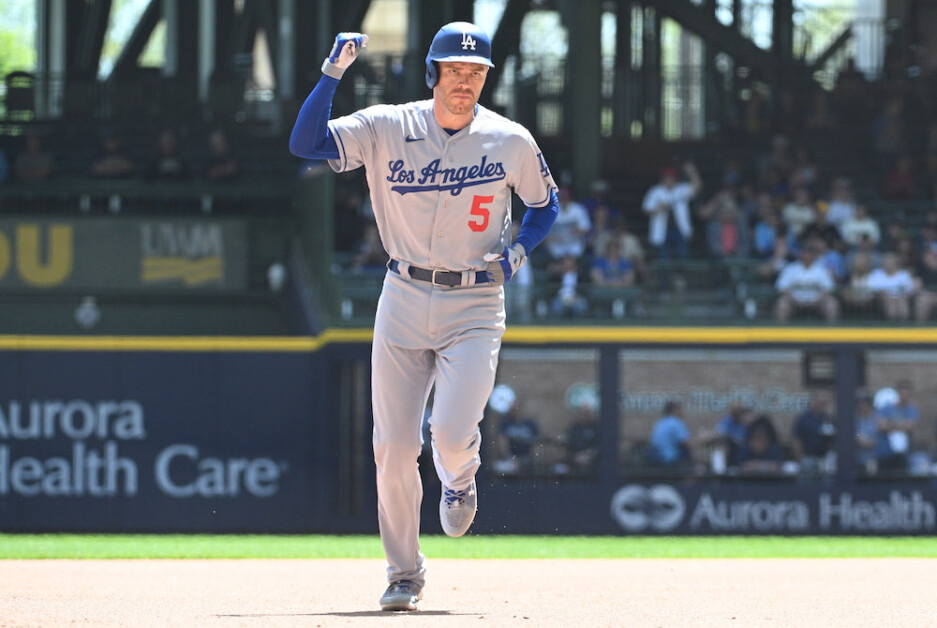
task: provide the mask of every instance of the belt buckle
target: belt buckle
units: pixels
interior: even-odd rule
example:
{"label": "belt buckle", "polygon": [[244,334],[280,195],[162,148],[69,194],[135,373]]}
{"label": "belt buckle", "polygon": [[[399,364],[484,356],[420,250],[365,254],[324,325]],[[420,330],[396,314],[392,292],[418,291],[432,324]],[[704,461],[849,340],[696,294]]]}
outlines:
{"label": "belt buckle", "polygon": [[442,286],[445,284],[437,283],[436,278],[437,271],[438,272],[442,272],[437,269],[432,269],[431,283],[436,286]]}

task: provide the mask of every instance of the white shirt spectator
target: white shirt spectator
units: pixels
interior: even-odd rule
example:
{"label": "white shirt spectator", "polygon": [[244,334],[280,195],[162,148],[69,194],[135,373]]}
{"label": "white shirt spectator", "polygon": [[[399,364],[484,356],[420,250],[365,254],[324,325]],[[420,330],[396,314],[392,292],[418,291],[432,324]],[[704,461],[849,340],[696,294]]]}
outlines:
{"label": "white shirt spectator", "polygon": [[841,225],[840,231],[844,241],[851,246],[857,246],[861,241],[863,236],[868,236],[870,241],[875,244],[879,243],[881,237],[879,225],[876,221],[867,217],[865,218],[855,218],[848,220]]}
{"label": "white shirt spectator", "polygon": [[834,281],[829,271],[821,261],[815,259],[810,266],[806,266],[800,261],[791,262],[783,268],[776,282],[775,288],[780,292],[787,292],[795,302],[802,304],[813,304],[820,300],[824,293],[832,291],[834,287]]}
{"label": "white shirt spectator", "polygon": [[881,292],[890,297],[897,297],[911,295],[914,291],[914,282],[910,273],[905,270],[898,270],[889,275],[884,269],[879,268],[872,271],[868,277],[867,288],[875,292]]}
{"label": "white shirt spectator", "polygon": [[[690,183],[678,183],[669,188],[662,184],[657,184],[650,188],[645,196],[643,203],[643,210],[650,215],[648,239],[651,245],[658,246],[663,245],[666,239],[668,219],[672,216],[676,226],[685,239],[689,240],[692,235],[693,229],[690,217],[689,201],[695,196],[694,186]],[[655,211],[661,204],[670,207],[669,211]]]}
{"label": "white shirt spectator", "polygon": [[552,258],[559,259],[568,255],[578,258],[582,256],[586,245],[586,234],[591,230],[591,222],[587,209],[581,204],[571,200],[567,202],[560,202],[557,217],[546,240],[546,246]]}
{"label": "white shirt spectator", "polygon": [[816,211],[812,203],[801,204],[791,201],[785,205],[782,211],[782,218],[784,222],[795,235],[799,235],[803,230],[805,226],[814,222],[816,218]]}

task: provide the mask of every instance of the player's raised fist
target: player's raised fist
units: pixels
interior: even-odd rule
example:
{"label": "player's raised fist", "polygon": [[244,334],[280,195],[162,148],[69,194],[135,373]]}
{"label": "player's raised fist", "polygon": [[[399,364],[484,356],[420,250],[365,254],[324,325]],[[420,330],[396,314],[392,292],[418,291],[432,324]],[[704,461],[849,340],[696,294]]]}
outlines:
{"label": "player's raised fist", "polygon": [[337,35],[332,49],[322,66],[322,73],[340,79],[345,71],[354,61],[362,48],[366,46],[368,41],[368,35],[354,32],[342,32]]}

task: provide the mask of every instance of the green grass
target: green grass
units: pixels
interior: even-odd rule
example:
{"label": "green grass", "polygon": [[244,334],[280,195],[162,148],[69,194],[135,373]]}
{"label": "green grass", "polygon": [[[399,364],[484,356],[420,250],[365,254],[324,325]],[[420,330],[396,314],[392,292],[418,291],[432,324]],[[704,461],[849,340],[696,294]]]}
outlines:
{"label": "green grass", "polygon": [[[923,537],[544,537],[518,536],[471,536],[460,539],[425,535],[421,540],[424,553],[433,558],[836,558],[863,557],[918,557],[937,558],[937,538]],[[0,559],[71,558],[79,559],[158,558],[353,558],[384,559],[378,536],[183,535],[0,534]]]}

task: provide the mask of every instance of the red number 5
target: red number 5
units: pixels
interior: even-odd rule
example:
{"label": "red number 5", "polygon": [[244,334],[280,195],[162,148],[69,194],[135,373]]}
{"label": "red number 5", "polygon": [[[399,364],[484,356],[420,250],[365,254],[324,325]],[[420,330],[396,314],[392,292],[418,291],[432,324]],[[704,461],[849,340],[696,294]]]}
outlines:
{"label": "red number 5", "polygon": [[488,208],[483,206],[483,204],[493,202],[495,196],[482,196],[474,195],[470,215],[480,217],[479,221],[468,220],[468,225],[471,230],[477,232],[483,231],[487,228],[489,221],[490,213]]}

